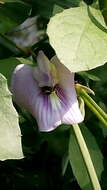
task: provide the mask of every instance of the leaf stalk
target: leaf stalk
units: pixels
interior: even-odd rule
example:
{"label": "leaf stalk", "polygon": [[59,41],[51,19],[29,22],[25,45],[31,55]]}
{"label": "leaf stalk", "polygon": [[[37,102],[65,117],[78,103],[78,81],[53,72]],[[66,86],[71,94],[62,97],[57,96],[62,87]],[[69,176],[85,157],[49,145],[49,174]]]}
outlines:
{"label": "leaf stalk", "polygon": [[93,188],[93,190],[101,190],[101,188],[100,184],[98,180],[98,177],[97,177],[95,169],[93,163],[91,159],[90,154],[89,152],[83,136],[81,132],[80,128],[78,124],[73,124],[75,125],[71,125],[73,126],[73,130],[75,135],[80,149],[84,162],[85,163],[88,174]]}

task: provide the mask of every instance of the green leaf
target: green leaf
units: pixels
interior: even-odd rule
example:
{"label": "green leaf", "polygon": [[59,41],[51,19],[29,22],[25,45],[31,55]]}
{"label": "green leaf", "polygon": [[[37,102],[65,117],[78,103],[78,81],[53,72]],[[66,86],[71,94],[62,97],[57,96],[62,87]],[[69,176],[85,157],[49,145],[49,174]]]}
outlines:
{"label": "green leaf", "polygon": [[[88,175],[86,166],[85,165],[84,160],[81,153],[80,149],[75,136],[73,129],[71,127],[71,134],[69,144],[69,158],[71,166],[73,170],[73,172],[79,184],[83,190],[92,190],[91,183],[90,185],[90,180]],[[81,127],[82,134],[85,140],[87,146],[90,153],[91,158],[93,162],[94,166],[95,169],[98,177],[101,178],[101,174],[103,170],[103,158],[100,150],[93,135],[90,132],[83,124]]]}
{"label": "green leaf", "polygon": [[79,6],[79,5],[82,0],[65,0],[67,1],[63,0],[44,0],[46,1],[40,0],[32,0],[33,6],[33,10],[35,13],[35,6],[36,8],[36,14],[40,14],[42,16],[46,18],[48,18],[52,16],[53,12],[54,5],[57,5],[63,8],[67,8],[72,7]]}
{"label": "green leaf", "polygon": [[19,49],[16,44],[7,38],[8,37],[3,34],[0,34],[0,45],[2,45],[2,46],[7,48],[8,49],[16,55],[20,54],[20,51],[22,53]]}
{"label": "green leaf", "polygon": [[42,136],[43,136],[42,138],[49,143],[48,144],[49,147],[52,151],[53,152],[58,155],[63,156],[66,152],[68,148],[69,132],[68,130],[69,126],[67,125],[62,125],[60,126],[55,130],[50,133],[43,133]]}
{"label": "green leaf", "polygon": [[107,0],[98,0],[99,2],[100,8],[102,9],[107,8]]}
{"label": "green leaf", "polygon": [[[107,79],[106,75],[107,77],[107,64],[103,65],[105,66],[99,67],[90,71],[91,74],[97,76],[100,80],[101,84],[106,83]],[[99,86],[99,83],[98,84]],[[99,90],[100,90],[100,89],[99,88]]]}
{"label": "green leaf", "polygon": [[21,58],[17,58],[13,57],[11,58],[0,60],[0,73],[2,73],[8,80],[8,84],[10,84],[10,81],[12,73],[16,66],[20,64],[26,64],[33,65],[33,62],[27,59]]}
{"label": "green leaf", "polygon": [[53,10],[52,16],[53,14],[53,16],[57,14],[58,13],[62,12],[62,11],[65,9],[57,5],[54,5]]}
{"label": "green leaf", "polygon": [[65,153],[64,157],[63,155],[62,164],[62,175],[64,176],[66,172],[67,168],[69,162],[68,153]]}
{"label": "green leaf", "polygon": [[107,60],[107,30],[104,21],[103,17],[100,11],[90,7],[90,9],[86,6],[82,6],[80,7],[79,7],[67,9],[51,18],[49,23],[48,25],[47,32],[49,37],[50,43],[55,50],[58,57],[63,64],[69,69],[73,72],[88,70],[95,68],[104,64]]}
{"label": "green leaf", "polygon": [[107,26],[107,0],[99,0],[99,4],[100,8],[102,11],[103,16]]}
{"label": "green leaf", "polygon": [[4,33],[12,29],[23,22],[28,16],[30,11],[31,7],[24,3],[14,2],[7,2],[9,3],[4,3],[0,8],[0,33]]}
{"label": "green leaf", "polygon": [[89,73],[91,71],[85,72],[86,71],[82,72],[77,73],[85,79],[85,80],[88,79],[95,81],[100,81],[100,78],[93,74]]}
{"label": "green leaf", "polygon": [[2,75],[0,73],[0,160],[13,159],[19,159],[23,158],[23,156],[21,144],[21,134],[18,122],[18,115],[16,111],[13,106],[11,97],[11,93],[9,91],[7,86],[7,82],[6,78]]}
{"label": "green leaf", "polygon": [[7,2],[20,2],[20,0],[0,0],[0,3],[3,4]]}

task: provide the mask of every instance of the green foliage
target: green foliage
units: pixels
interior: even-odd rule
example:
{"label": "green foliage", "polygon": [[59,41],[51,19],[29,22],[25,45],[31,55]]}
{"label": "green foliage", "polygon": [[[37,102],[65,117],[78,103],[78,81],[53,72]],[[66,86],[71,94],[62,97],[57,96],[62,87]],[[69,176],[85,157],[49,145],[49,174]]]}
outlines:
{"label": "green foliage", "polygon": [[77,73],[85,79],[87,78],[89,81],[89,79],[95,81],[100,81],[100,78],[95,75],[90,73],[91,72],[86,72],[85,71]]}
{"label": "green foliage", "polygon": [[50,18],[52,15],[54,6],[57,5],[63,8],[67,8],[72,7],[79,6],[79,5],[81,1],[82,0],[65,0],[67,1],[63,0],[57,0],[59,1],[55,0],[44,0],[46,1],[40,0],[38,1],[32,0],[33,6],[36,6],[36,10],[37,11],[33,10],[36,14],[39,14],[46,18]]}
{"label": "green foliage", "polygon": [[107,26],[107,1],[105,0],[99,0],[99,5],[105,20]]}
{"label": "green foliage", "polygon": [[[104,63],[107,62],[107,0],[77,0],[7,0],[0,0],[0,160],[7,160],[0,163],[0,174],[1,188],[15,190],[42,190],[53,189],[80,190],[80,188],[84,190],[92,190],[91,181],[88,175],[88,170],[82,154],[80,150],[80,144],[77,143],[77,139],[71,126],[65,124],[60,126],[52,132],[46,133],[40,133],[35,119],[25,110],[14,103],[14,107],[12,103],[12,96],[9,90],[10,86],[12,73],[17,65],[22,64],[36,65],[36,58],[38,51],[42,49],[50,60],[55,55],[55,51],[60,60],[70,71],[78,72],[75,76],[75,80],[79,83],[86,86],[84,89],[88,93],[90,93],[89,89],[95,92],[93,98],[102,109],[107,113],[107,64]],[[97,176],[101,183],[102,190],[107,190],[107,163],[107,128],[92,113],[84,103],[84,98],[78,97],[82,114],[85,115],[85,124],[81,124],[80,128],[92,159]],[[11,39],[12,31],[16,32],[17,41],[22,39],[17,34],[17,30],[20,34],[20,27],[15,28],[30,17],[34,17],[38,18],[35,24],[39,32],[43,34],[38,40],[38,42],[26,48],[17,45],[26,41],[26,31],[29,27],[33,27],[31,23],[24,27],[25,34],[21,43],[15,44]],[[47,31],[49,36],[49,42],[46,33],[46,31],[48,20],[49,22]],[[27,36],[27,40],[31,39],[32,34]],[[36,30],[31,32],[32,33],[38,32]]]}
{"label": "green foliage", "polygon": [[107,8],[107,1],[105,0],[99,0],[99,4],[101,9],[103,9]]}
{"label": "green foliage", "polygon": [[8,84],[10,84],[11,77],[12,73],[17,65],[22,64],[26,64],[33,65],[32,61],[28,60],[29,59],[19,58],[15,58],[13,57],[11,58],[0,60],[0,73],[2,73],[8,80]]}
{"label": "green foliage", "polygon": [[21,145],[21,134],[18,123],[18,115],[14,107],[13,107],[11,94],[8,89],[7,84],[7,82],[3,75],[0,74],[0,160],[13,159],[19,159],[23,158],[23,155]]}
{"label": "green foliage", "polygon": [[8,2],[18,2],[20,0],[1,0],[0,3],[3,3],[1,4]]}
{"label": "green foliage", "polygon": [[89,5],[91,5],[92,4],[94,0],[84,0],[85,3]]}
{"label": "green foliage", "polygon": [[52,16],[56,15],[58,13],[62,12],[64,9],[61,7],[57,5],[55,5],[53,9],[53,13]]}
{"label": "green foliage", "polygon": [[23,22],[28,16],[30,12],[31,7],[24,3],[14,2],[7,3],[9,2],[2,4],[0,8],[0,33],[4,33],[7,32]]}
{"label": "green foliage", "polygon": [[[90,179],[88,175],[86,166],[82,155],[74,133],[72,127],[71,129],[71,134],[69,144],[69,158],[71,166],[73,170],[73,172],[79,184],[83,190],[91,190],[92,188],[90,181]],[[94,165],[94,167],[99,178],[101,179],[101,174],[103,170],[103,158],[100,150],[93,135],[90,132],[84,125],[81,125],[81,130],[88,148],[89,151]]]}
{"label": "green foliage", "polygon": [[[88,70],[92,69],[104,64],[107,60],[107,55],[106,51],[107,47],[107,29],[103,30],[101,26],[105,26],[103,18],[100,11],[93,8],[88,9],[85,5],[77,8],[71,8],[64,11],[51,18],[49,23],[48,26],[47,31],[50,41],[51,44],[55,50],[56,53],[61,62],[69,69],[73,72]],[[100,27],[96,21],[97,19],[98,21],[101,25],[100,25]],[[95,17],[96,20],[92,20],[92,17]]]}

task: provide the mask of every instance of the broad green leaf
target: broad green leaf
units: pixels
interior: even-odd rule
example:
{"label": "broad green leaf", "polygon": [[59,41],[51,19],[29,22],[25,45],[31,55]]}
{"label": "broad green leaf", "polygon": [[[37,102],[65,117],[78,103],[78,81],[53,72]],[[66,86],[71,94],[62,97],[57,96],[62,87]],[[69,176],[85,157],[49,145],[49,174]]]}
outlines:
{"label": "broad green leaf", "polygon": [[6,2],[8,3],[4,3],[0,8],[0,33],[4,33],[7,32],[23,22],[29,15],[29,14],[31,7],[26,4],[22,2],[23,3],[15,2]]}
{"label": "broad green leaf", "polygon": [[7,85],[7,81],[5,77],[1,74],[0,75],[0,160],[13,159],[19,159],[23,158],[23,156],[21,144],[21,134],[18,122],[18,115],[14,107],[13,106],[12,101],[11,94],[8,89]]}
{"label": "broad green leaf", "polygon": [[33,62],[27,59],[22,58],[18,58],[12,57],[14,58],[11,58],[0,60],[0,73],[2,73],[8,80],[9,85],[10,83],[10,81],[12,73],[16,66],[20,64],[26,64],[33,65]]}
{"label": "broad green leaf", "polygon": [[104,21],[103,17],[100,11],[90,7],[90,8],[86,6],[82,6],[80,7],[79,7],[67,9],[51,18],[49,23],[48,25],[47,32],[49,37],[50,43],[54,49],[58,57],[63,64],[69,69],[73,72],[88,70],[95,68],[104,64],[107,60],[107,30]]}
{"label": "broad green leaf", "polygon": [[[92,190],[89,177],[87,171],[82,155],[78,144],[74,133],[73,130],[74,129],[70,129],[72,130],[69,143],[69,158],[71,166],[73,170],[73,172],[80,186],[83,190]],[[100,150],[93,135],[90,132],[83,124],[81,127],[81,130],[86,143],[91,156],[92,162],[93,160],[94,167],[96,171],[98,177],[101,178],[101,174],[103,170],[103,158]]]}

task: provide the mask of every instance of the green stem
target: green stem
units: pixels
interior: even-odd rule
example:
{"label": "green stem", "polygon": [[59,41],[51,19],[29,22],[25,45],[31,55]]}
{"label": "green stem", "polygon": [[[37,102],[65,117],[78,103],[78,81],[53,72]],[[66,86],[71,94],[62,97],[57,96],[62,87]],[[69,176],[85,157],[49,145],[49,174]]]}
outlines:
{"label": "green stem", "polygon": [[86,144],[84,138],[78,125],[79,124],[74,124],[73,126],[72,124],[74,132],[79,146],[81,153],[87,169],[88,174],[90,178],[90,180],[92,184],[93,190],[101,190],[101,188],[96,174],[91,158]]}
{"label": "green stem", "polygon": [[80,95],[83,99],[86,104],[90,109],[99,119],[99,120],[107,126],[107,115],[96,103],[86,92],[85,90],[81,89],[80,94]]}
{"label": "green stem", "polygon": [[79,93],[79,96],[81,96],[86,104],[90,109],[99,119],[103,124],[107,126],[107,115],[96,103],[88,94],[89,93],[95,94],[94,93],[91,89],[90,89],[82,85],[78,84],[75,85],[78,95]]}

